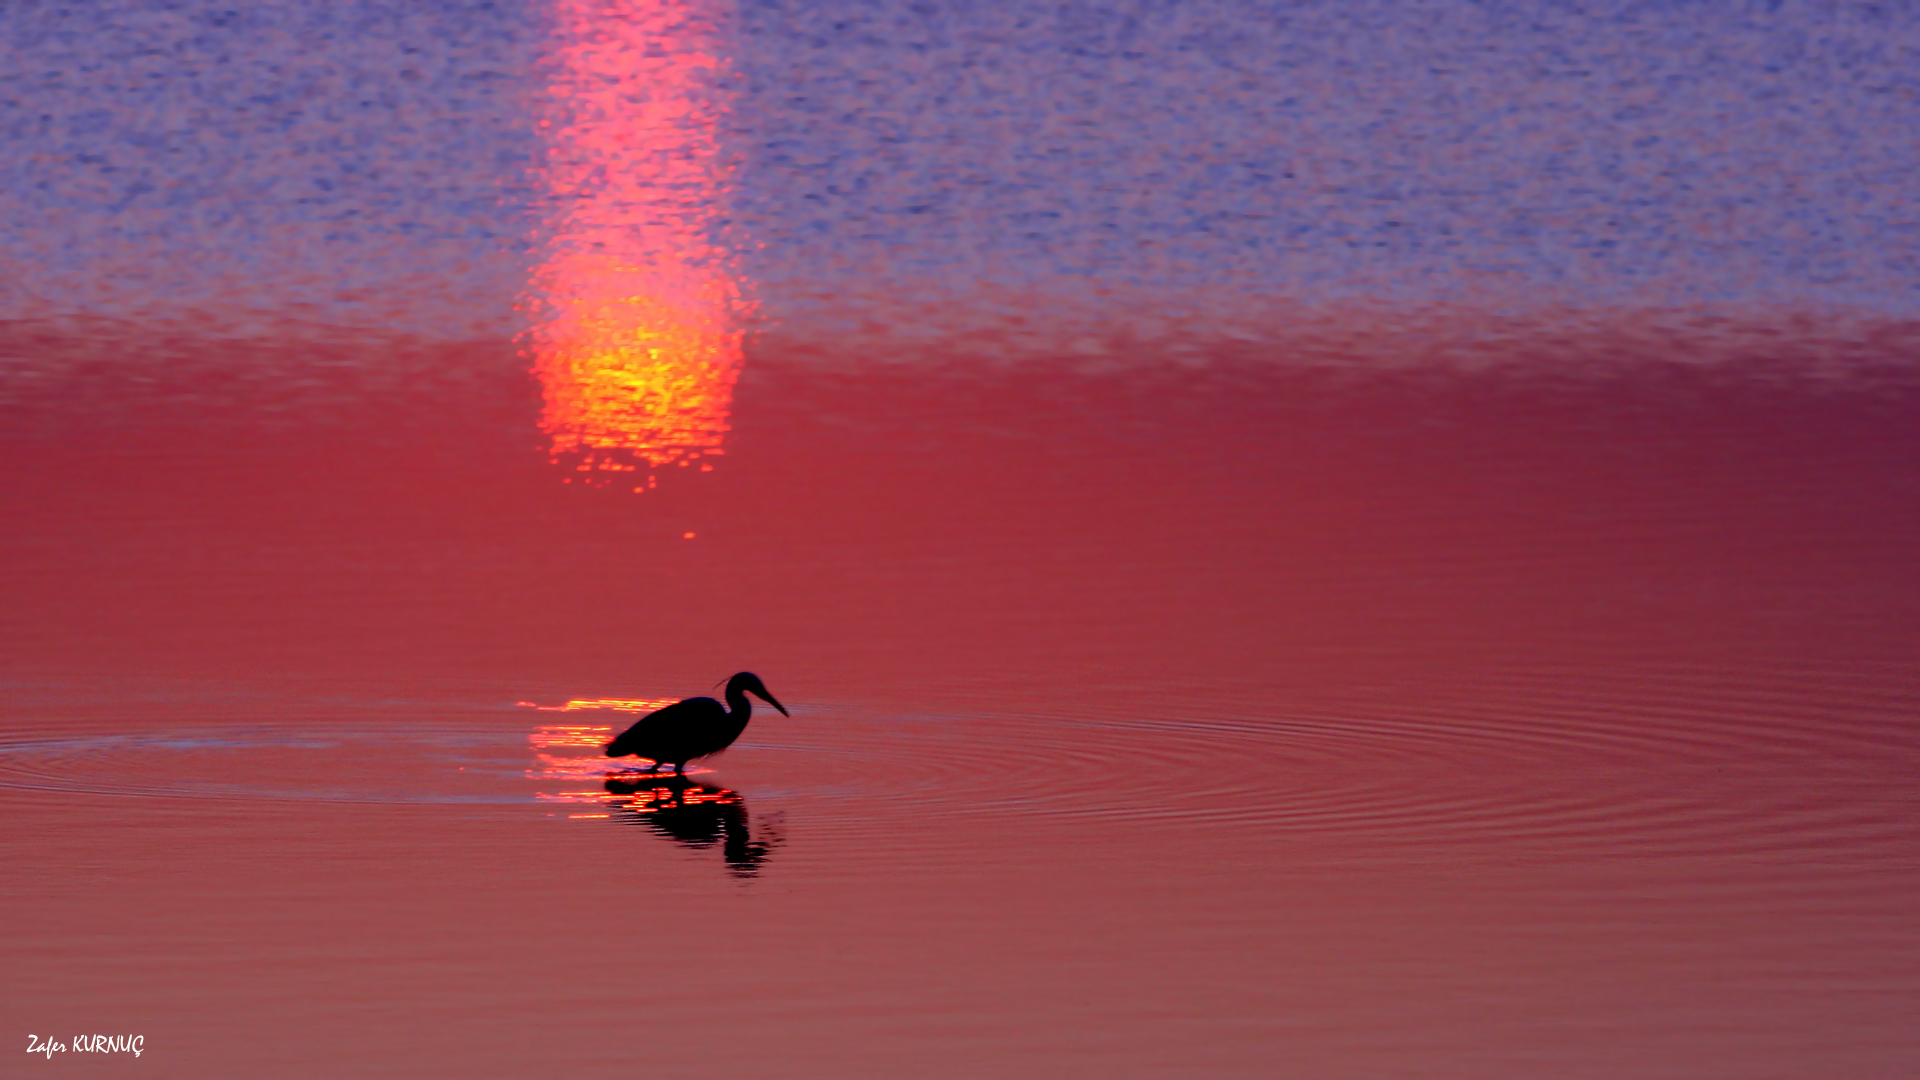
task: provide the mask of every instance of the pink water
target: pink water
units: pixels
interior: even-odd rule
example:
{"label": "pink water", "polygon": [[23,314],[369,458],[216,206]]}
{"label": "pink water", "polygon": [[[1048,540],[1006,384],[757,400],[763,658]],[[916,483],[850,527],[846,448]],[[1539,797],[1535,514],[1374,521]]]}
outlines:
{"label": "pink water", "polygon": [[[1309,374],[1235,365],[1090,375],[815,367],[759,357],[741,381],[725,457],[713,473],[674,469],[646,496],[557,483],[521,382],[303,390],[289,409],[260,387],[196,379],[139,394],[61,382],[9,413],[0,550],[0,812],[4,812],[4,1014],[15,1034],[140,1033],[153,1075],[755,1075],[1902,1076],[1919,1069],[1920,879],[1919,449],[1911,390],[1650,367],[1611,377]],[[688,788],[617,774],[592,744],[635,714],[565,702],[691,697],[738,669],[756,670],[795,715],[766,712]],[[124,1055],[64,1054],[8,1070],[81,1074],[128,1066]]]}

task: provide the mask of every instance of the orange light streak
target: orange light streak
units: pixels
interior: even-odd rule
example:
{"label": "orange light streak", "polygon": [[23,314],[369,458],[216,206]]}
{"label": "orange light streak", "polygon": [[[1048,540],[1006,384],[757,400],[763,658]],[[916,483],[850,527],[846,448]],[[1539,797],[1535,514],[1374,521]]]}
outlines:
{"label": "orange light streak", "polygon": [[[531,702],[516,702],[518,706],[535,708],[540,711],[554,711],[569,712],[587,709],[608,709],[617,711],[634,712],[652,711],[673,703],[678,699],[571,699],[564,704],[555,706],[544,706]],[[580,728],[579,730],[592,730],[607,731],[609,728]]]}
{"label": "orange light streak", "polygon": [[[595,782],[606,776],[633,772],[630,766],[609,761],[601,751],[614,732],[613,726],[568,724],[539,724],[528,735],[535,766],[525,773],[529,779],[559,782],[567,787],[556,791],[536,791],[535,798],[544,801],[603,803],[609,798],[605,789],[581,789],[577,785]],[[523,701],[515,704],[543,711],[569,711],[604,708],[625,712],[646,712],[672,703],[673,699],[575,699],[562,706],[543,706]],[[686,774],[696,775],[711,771],[691,766]]]}
{"label": "orange light streak", "polygon": [[565,460],[590,483],[720,453],[742,355],[740,322],[748,309],[739,283],[713,239],[730,184],[718,137],[728,71],[713,14],[697,0],[555,0],[548,109],[541,125],[547,152],[542,172],[550,208],[543,232],[545,257],[529,286],[533,323],[525,339],[544,393],[543,429],[550,435],[555,463]]}

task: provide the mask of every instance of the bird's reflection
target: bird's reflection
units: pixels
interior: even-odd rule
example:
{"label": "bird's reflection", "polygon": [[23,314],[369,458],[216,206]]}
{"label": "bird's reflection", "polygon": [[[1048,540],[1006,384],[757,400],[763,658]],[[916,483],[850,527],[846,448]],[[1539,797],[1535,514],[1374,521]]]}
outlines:
{"label": "bird's reflection", "polygon": [[762,837],[755,840],[743,797],[737,792],[676,775],[636,775],[607,777],[604,786],[618,819],[650,827],[656,833],[690,848],[707,849],[719,842],[729,872],[740,878],[754,877],[779,840],[762,826]]}

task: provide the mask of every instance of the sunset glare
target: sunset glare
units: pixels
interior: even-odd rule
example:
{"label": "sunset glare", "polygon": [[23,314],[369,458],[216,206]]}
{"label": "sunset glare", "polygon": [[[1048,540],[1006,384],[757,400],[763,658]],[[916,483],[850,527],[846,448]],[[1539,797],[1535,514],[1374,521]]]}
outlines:
{"label": "sunset glare", "polygon": [[743,293],[711,235],[724,208],[727,174],[716,135],[728,62],[714,51],[713,31],[695,8],[651,0],[576,0],[556,4],[547,116],[540,123],[546,158],[540,171],[549,207],[541,238],[545,254],[529,286],[533,325],[525,338],[545,396],[542,420],[555,460],[592,475],[632,472],[720,453],[741,358]]}
{"label": "sunset glare", "polygon": [[0,1003],[46,1076],[210,1077],[746,1077],[1551,1080],[1920,1077],[1920,4],[1286,0],[1036,4],[1017,0],[257,0],[0,0],[0,817]]}

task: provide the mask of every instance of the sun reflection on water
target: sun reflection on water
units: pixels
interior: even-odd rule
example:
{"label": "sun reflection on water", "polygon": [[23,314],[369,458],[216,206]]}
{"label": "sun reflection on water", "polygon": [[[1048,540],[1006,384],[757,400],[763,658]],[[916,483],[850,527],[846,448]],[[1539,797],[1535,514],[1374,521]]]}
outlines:
{"label": "sun reflection on water", "polygon": [[[579,811],[564,814],[568,819],[621,821],[646,825],[652,832],[687,848],[706,849],[718,844],[729,873],[742,878],[753,877],[781,838],[770,820],[750,821],[742,795],[697,778],[712,771],[690,766],[686,776],[648,772],[611,764],[599,751],[615,731],[612,725],[542,724],[531,730],[528,741],[536,762],[526,775],[553,786],[535,793],[542,802],[578,805]],[[665,701],[610,699],[575,699],[562,706],[521,705],[549,711],[601,708],[637,712],[664,705]]]}
{"label": "sun reflection on water", "polygon": [[554,711],[569,712],[587,709],[606,709],[629,712],[649,712],[673,703],[675,699],[602,699],[571,699],[562,705],[552,706],[542,706],[532,702],[516,702],[518,706],[535,708],[540,711]]}
{"label": "sun reflection on water", "polygon": [[[534,756],[534,766],[526,774],[531,780],[555,781],[577,788],[570,790],[536,792],[536,798],[545,801],[572,802],[601,802],[604,792],[597,788],[590,790],[578,789],[578,785],[598,783],[610,770],[631,771],[627,766],[613,764],[601,751],[612,737],[615,729],[609,725],[575,724],[538,725],[529,735],[530,748]],[[671,699],[574,699],[561,706],[540,706],[530,702],[518,702],[520,706],[546,711],[569,712],[584,709],[609,709],[631,713],[647,712],[671,703]]]}
{"label": "sun reflection on water", "polygon": [[[588,483],[722,454],[732,393],[741,366],[741,319],[748,311],[738,276],[731,272],[725,251],[713,242],[726,203],[730,172],[721,155],[718,131],[724,114],[728,65],[713,14],[698,3],[666,3],[665,0],[555,0],[547,111],[540,123],[547,153],[540,170],[550,208],[542,236],[545,257],[530,282],[531,327],[526,337],[545,400],[542,422],[556,462],[566,462]],[[653,482],[625,475],[638,492]]]}
{"label": "sun reflection on water", "polygon": [[[587,790],[579,785],[598,784],[606,775],[651,775],[624,763],[617,763],[604,756],[602,749],[616,731],[612,725],[576,724],[542,724],[528,735],[535,766],[526,773],[529,779],[567,784],[569,790],[535,792],[541,801],[604,803],[606,792],[598,787]],[[562,712],[603,709],[631,713],[646,713],[673,703],[673,699],[572,699],[560,706],[542,706],[525,700],[515,704],[541,711]],[[711,771],[690,765],[687,774],[699,774]]]}

